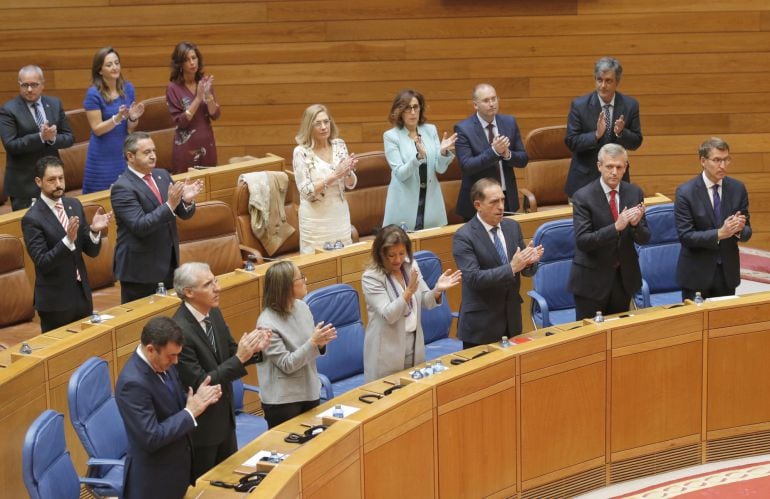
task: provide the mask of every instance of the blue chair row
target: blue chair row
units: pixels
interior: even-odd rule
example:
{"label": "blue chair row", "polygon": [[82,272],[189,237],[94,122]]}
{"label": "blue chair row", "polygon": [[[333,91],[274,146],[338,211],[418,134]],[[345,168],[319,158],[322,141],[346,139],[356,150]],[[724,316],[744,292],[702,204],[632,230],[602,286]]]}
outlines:
{"label": "blue chair row", "polygon": [[[337,339],[329,344],[325,355],[317,359],[317,366],[324,385],[323,398],[332,398],[363,384],[364,380],[363,351],[365,330],[360,313],[360,304],[357,291],[347,284],[336,284],[309,292],[305,299],[311,310],[315,321],[331,322],[337,330]],[[449,332],[454,315],[451,311],[445,297],[441,305],[429,311],[423,311],[421,322],[425,338],[426,348],[426,357],[430,359],[463,349],[460,340],[449,338]],[[432,287],[441,274],[441,262],[431,251],[419,251],[414,256],[423,273],[423,277],[428,285]]]}
{"label": "blue chair row", "polygon": [[[568,278],[575,251],[575,237],[572,219],[563,219],[544,223],[537,229],[533,238],[534,245],[544,245],[544,252],[533,280],[533,290],[527,293],[532,299],[531,315],[535,328],[575,321],[575,307],[573,295],[566,290]],[[642,308],[681,302],[681,291],[676,282],[676,267],[681,246],[675,226],[673,203],[650,206],[646,212],[646,220],[651,232],[651,239],[646,245],[636,245],[643,280],[641,289],[633,299],[637,307]]]}

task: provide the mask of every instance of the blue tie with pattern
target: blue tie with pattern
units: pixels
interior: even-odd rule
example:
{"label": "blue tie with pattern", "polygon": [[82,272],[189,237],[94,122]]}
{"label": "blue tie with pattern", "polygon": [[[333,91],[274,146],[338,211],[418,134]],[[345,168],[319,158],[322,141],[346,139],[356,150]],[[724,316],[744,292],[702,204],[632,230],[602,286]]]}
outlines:
{"label": "blue tie with pattern", "polygon": [[493,236],[494,244],[502,264],[506,264],[509,263],[501,241],[498,232],[499,227],[494,227],[490,230]]}

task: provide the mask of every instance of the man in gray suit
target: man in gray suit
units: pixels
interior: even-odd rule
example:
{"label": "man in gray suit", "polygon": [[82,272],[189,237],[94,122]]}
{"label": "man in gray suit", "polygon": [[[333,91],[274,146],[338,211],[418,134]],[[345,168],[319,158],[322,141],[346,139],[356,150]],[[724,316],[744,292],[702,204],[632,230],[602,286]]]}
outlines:
{"label": "man in gray suit", "polygon": [[59,157],[58,149],[70,147],[75,142],[61,102],[56,97],[43,96],[44,84],[43,72],[39,66],[29,65],[20,69],[18,76],[20,94],[4,104],[0,111],[0,136],[6,151],[5,190],[10,197],[13,211],[31,207],[32,200],[38,198],[40,191],[35,182],[35,165],[40,158],[47,156]]}
{"label": "man in gray suit", "polygon": [[269,330],[259,329],[244,334],[237,344],[233,338],[219,308],[220,289],[217,280],[206,263],[190,262],[180,266],[174,273],[174,286],[177,294],[183,301],[173,318],[182,331],[184,339],[178,367],[180,378],[184,387],[192,387],[195,391],[208,377],[214,385],[221,385],[222,397],[197,419],[198,425],[192,434],[193,448],[193,475],[195,479],[237,451],[235,427],[235,418],[232,407],[233,390],[231,382],[246,375],[246,366],[262,360],[261,351],[268,346],[271,334]]}
{"label": "man in gray suit", "polygon": [[525,246],[520,225],[516,220],[504,218],[505,197],[498,181],[484,177],[473,184],[470,195],[477,214],[456,232],[453,239],[453,256],[462,274],[462,301],[457,335],[463,342],[464,348],[499,341],[502,336],[511,337],[522,332],[521,308],[522,299],[519,294],[521,275],[532,276],[536,271],[536,265],[543,253],[543,246]]}

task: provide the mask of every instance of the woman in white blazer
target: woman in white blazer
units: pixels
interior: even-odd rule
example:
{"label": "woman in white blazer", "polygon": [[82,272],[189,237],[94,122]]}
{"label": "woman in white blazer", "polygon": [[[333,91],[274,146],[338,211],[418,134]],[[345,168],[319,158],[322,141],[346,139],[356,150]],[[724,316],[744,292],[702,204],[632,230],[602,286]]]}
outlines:
{"label": "woman in white blazer", "polygon": [[405,232],[396,225],[385,226],[377,235],[372,246],[372,263],[362,276],[362,284],[368,315],[364,346],[364,371],[366,381],[371,381],[416,365],[425,360],[424,338],[420,322],[422,307],[429,309],[439,305],[444,291],[456,285],[461,281],[461,272],[448,270],[441,275],[432,291],[426,284],[413,257],[410,240]]}
{"label": "woman in white blazer", "polygon": [[271,329],[273,333],[268,348],[263,351],[263,361],[257,364],[262,404],[269,429],[320,404],[320,384],[315,361],[318,356],[324,354],[326,345],[336,337],[336,331],[332,324],[314,324],[310,309],[302,299],[307,293],[306,278],[292,262],[282,261],[273,265],[266,271],[265,278],[262,311],[257,321],[258,326]]}
{"label": "woman in white blazer", "polygon": [[445,173],[454,156],[453,151],[456,134],[449,136],[445,133],[440,141],[435,125],[425,123],[425,100],[422,94],[415,90],[407,89],[399,92],[393,102],[388,120],[396,126],[384,133],[384,152],[392,171],[386,201],[383,225],[404,223],[409,230],[417,230],[442,226],[448,223],[441,189],[436,173]]}

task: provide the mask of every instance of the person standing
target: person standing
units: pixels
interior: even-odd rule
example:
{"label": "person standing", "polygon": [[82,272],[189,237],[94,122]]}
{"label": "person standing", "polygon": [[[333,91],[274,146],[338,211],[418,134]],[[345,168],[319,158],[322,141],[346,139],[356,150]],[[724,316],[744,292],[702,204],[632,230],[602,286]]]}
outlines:
{"label": "person standing", "polygon": [[702,172],[676,189],[675,216],[677,231],[682,245],[677,266],[677,280],[681,287],[683,299],[693,299],[696,292],[700,292],[704,298],[733,295],[740,282],[740,260],[738,242],[746,242],[753,236],[750,221],[748,196],[745,184],[726,175],[731,162],[729,144],[717,137],[713,137],[699,145],[699,154]]}
{"label": "person standing", "polygon": [[193,450],[193,476],[197,478],[237,451],[237,447],[232,382],[246,375],[246,366],[261,361],[261,352],[270,342],[270,331],[257,329],[242,336],[239,342],[235,342],[219,308],[220,290],[217,280],[206,263],[190,262],[180,266],[174,273],[174,286],[176,294],[184,301],[172,318],[183,331],[184,345],[179,358],[178,371],[183,385],[197,389],[207,377],[211,383],[221,386],[222,396],[198,418],[198,427],[192,432]]}
{"label": "person standing", "polygon": [[106,213],[100,206],[89,227],[86,221],[82,205],[77,198],[64,197],[65,185],[63,165],[59,157],[47,156],[37,161],[35,181],[40,191],[40,198],[27,212],[22,219],[21,224],[26,249],[35,267],[35,293],[34,304],[40,318],[41,328],[43,333],[86,317],[92,313],[92,294],[88,279],[88,275],[82,253],[95,258],[101,249],[100,231],[108,226],[113,213]]}
{"label": "person standing", "polygon": [[59,157],[59,150],[70,147],[74,142],[74,137],[60,100],[55,97],[43,95],[45,81],[42,69],[34,65],[28,65],[20,69],[17,77],[21,94],[6,102],[0,110],[0,134],[6,153],[6,165],[4,181],[5,190],[10,198],[12,210],[19,210],[30,207],[33,200],[39,197],[40,191],[35,181],[35,169],[37,161],[46,156]]}
{"label": "person standing", "polygon": [[480,179],[489,177],[498,180],[502,188],[505,199],[504,212],[516,212],[519,208],[519,198],[516,180],[513,168],[524,168],[528,163],[528,156],[523,144],[516,119],[509,115],[499,114],[499,101],[495,88],[485,82],[474,86],[472,97],[476,113],[454,126],[457,134],[456,151],[462,173],[462,180],[456,206],[456,213],[467,221],[476,215],[470,194],[471,187]]}
{"label": "person standing", "polygon": [[111,185],[126,168],[126,163],[122,151],[124,140],[138,125],[138,120],[144,112],[143,103],[137,103],[133,85],[124,79],[121,72],[121,65],[117,51],[111,47],[105,47],[98,50],[94,57],[91,70],[92,84],[87,91],[83,104],[88,122],[92,131],[89,142],[82,187],[83,194],[109,189]]}
{"label": "person standing", "polygon": [[[568,196],[572,197],[576,191],[600,176],[596,169],[598,153],[602,146],[609,143],[619,144],[627,150],[637,150],[641,145],[643,139],[639,115],[639,105],[636,99],[616,91],[620,83],[623,70],[619,62],[613,57],[603,57],[595,63],[594,72],[596,91],[577,98],[572,101],[568,117],[565,143],[572,152],[572,157],[564,190]],[[629,183],[629,173],[627,168],[622,180]]]}
{"label": "person standing", "polygon": [[522,332],[520,287],[522,275],[530,277],[538,270],[536,266],[543,254],[543,246],[525,246],[520,225],[516,220],[504,218],[505,197],[498,181],[492,178],[483,178],[473,184],[470,193],[477,215],[458,229],[453,238],[452,252],[463,277],[461,309],[457,335],[463,342],[464,348],[499,341],[502,336],[514,337]]}
{"label": "person standing", "polygon": [[115,277],[121,282],[121,302],[125,303],[153,294],[159,281],[168,289],[173,285],[173,272],[179,262],[179,241],[176,222],[176,218],[189,219],[195,214],[195,198],[203,188],[203,180],[174,182],[168,171],[156,168],[156,151],[154,143],[147,132],[134,132],[125,139],[124,152],[128,167],[112,186],[110,198],[117,224],[117,236],[113,266]]}
{"label": "person standing", "polygon": [[171,70],[170,81],[166,89],[166,98],[168,107],[177,128],[173,140],[171,173],[185,173],[190,167],[205,166],[218,166],[217,151],[211,122],[220,118],[221,110],[214,93],[213,84],[214,76],[204,74],[203,56],[197,46],[190,42],[180,42],[171,54]]}
{"label": "person standing", "polygon": [[627,156],[622,146],[612,143],[604,146],[599,150],[597,166],[601,176],[577,191],[573,197],[573,220],[576,243],[575,254],[569,275],[567,288],[574,296],[576,308],[576,319],[592,318],[598,310],[607,315],[628,311],[631,297],[641,288],[641,274],[635,244],[646,244],[651,237],[644,215],[644,194],[638,186],[621,180],[626,170]]}
{"label": "person standing", "polygon": [[221,385],[211,385],[207,376],[196,390],[181,383],[176,367],[183,344],[183,332],[171,318],[159,316],[152,319],[142,328],[140,344],[121,370],[115,389],[115,400],[127,432],[128,450],[124,471],[123,499],[145,499],[149,498],[182,499],[189,485],[196,484],[192,470],[192,445],[190,435],[204,411],[222,397]]}

